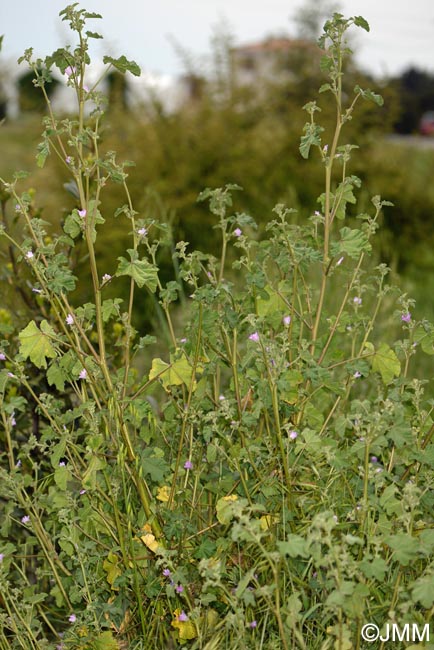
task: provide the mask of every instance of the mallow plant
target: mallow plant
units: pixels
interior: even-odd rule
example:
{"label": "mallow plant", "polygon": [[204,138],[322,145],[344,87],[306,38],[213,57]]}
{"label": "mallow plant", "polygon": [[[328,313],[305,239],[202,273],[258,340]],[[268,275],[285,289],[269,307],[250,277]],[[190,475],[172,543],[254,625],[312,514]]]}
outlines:
{"label": "mallow plant", "polygon": [[[237,185],[201,191],[199,200],[208,201],[222,249],[219,259],[178,242],[174,249],[174,274],[168,282],[160,276],[159,261],[170,243],[170,229],[153,215],[136,212],[128,188],[128,162],[118,161],[114,152],[103,150],[104,97],[97,85],[87,86],[90,41],[101,36],[87,26],[101,17],[72,4],[61,12],[78,42],[40,60],[28,49],[22,59],[34,71],[36,88],[46,96],[52,69],[58,69],[77,98],[77,117],[57,118],[49,101],[36,161],[41,167],[57,156],[66,169],[76,205],[62,221],[58,215],[40,215],[32,192],[20,190],[24,173],[1,180],[3,285],[14,306],[1,309],[0,380],[1,431],[0,466],[0,648],[99,650],[186,648],[199,649],[348,649],[366,647],[360,633],[369,622],[384,634],[389,625],[430,625],[434,603],[433,402],[424,397],[424,381],[415,377],[418,355],[434,353],[433,325],[417,317],[414,302],[388,284],[388,267],[372,262],[371,251],[385,202],[376,196],[368,213],[356,212],[360,179],[349,172],[356,145],[345,143],[345,127],[362,101],[383,102],[372,90],[356,87],[350,97],[341,92],[348,28],[370,29],[363,17],[346,18],[337,13],[323,26],[321,65],[329,80],[320,89],[320,100],[332,102],[337,112],[334,133],[322,129],[320,107],[314,100],[305,106],[308,118],[300,141],[300,157],[318,156],[324,170],[324,187],[305,224],[286,205],[276,204],[263,237],[258,236],[253,215],[236,212]],[[97,236],[115,219],[123,219],[131,241],[124,254],[101,268]],[[135,316],[146,294],[152,294],[162,324],[154,331],[137,331]],[[113,183],[119,188],[119,207],[113,215],[104,212],[104,190]],[[138,75],[138,66],[125,58],[103,58],[108,69]],[[91,286],[92,301],[77,303],[80,282]],[[126,283],[128,299],[107,297],[107,290]]]}

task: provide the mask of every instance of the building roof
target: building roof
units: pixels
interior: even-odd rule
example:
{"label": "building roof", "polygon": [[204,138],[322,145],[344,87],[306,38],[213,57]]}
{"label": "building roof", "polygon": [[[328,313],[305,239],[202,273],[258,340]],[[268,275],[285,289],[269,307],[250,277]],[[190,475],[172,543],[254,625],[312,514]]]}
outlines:
{"label": "building roof", "polygon": [[303,39],[297,39],[286,37],[269,37],[264,40],[253,43],[247,44],[232,48],[232,52],[237,54],[273,53],[290,51],[292,49],[308,48],[317,50],[318,48],[316,44],[310,41]]}

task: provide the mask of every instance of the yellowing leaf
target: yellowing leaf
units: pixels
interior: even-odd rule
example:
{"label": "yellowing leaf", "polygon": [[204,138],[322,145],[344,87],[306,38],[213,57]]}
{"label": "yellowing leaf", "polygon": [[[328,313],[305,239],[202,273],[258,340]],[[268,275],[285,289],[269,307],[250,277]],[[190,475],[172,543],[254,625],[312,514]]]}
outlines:
{"label": "yellowing leaf", "polygon": [[110,585],[112,590],[117,590],[120,588],[113,585],[116,579],[120,576],[122,572],[118,564],[119,560],[115,553],[110,552],[106,558],[103,563],[103,568],[107,574],[107,581]]}
{"label": "yellowing leaf", "polygon": [[263,515],[260,519],[260,526],[261,530],[265,531],[269,529],[274,524],[278,521],[278,517],[271,515]]}
{"label": "yellowing leaf", "polygon": [[226,525],[233,519],[234,513],[232,505],[234,501],[238,500],[238,496],[234,494],[220,498],[217,502],[216,507],[217,518],[220,523]]}
{"label": "yellowing leaf", "polygon": [[152,533],[148,533],[140,537],[140,538],[144,545],[148,547],[151,551],[155,553],[158,550],[159,546],[160,546],[155,537]]}
{"label": "yellowing leaf", "polygon": [[217,611],[213,609],[209,609],[206,613],[206,621],[207,625],[209,628],[213,628],[216,626],[219,619],[219,616]]}
{"label": "yellowing leaf", "polygon": [[179,635],[179,639],[188,640],[196,638],[198,636],[196,627],[194,623],[189,620],[183,621],[178,620],[182,610],[176,609],[174,612],[175,617],[171,624],[174,628],[178,630]]}
{"label": "yellowing leaf", "polygon": [[56,333],[46,320],[43,320],[39,329],[33,320],[19,333],[20,347],[20,352],[26,359],[27,357],[39,368],[46,368],[47,364],[46,359],[56,357],[56,352],[50,340],[56,336]]}
{"label": "yellowing leaf", "polygon": [[379,372],[385,385],[389,384],[394,378],[399,376],[401,371],[401,365],[399,360],[394,351],[385,343],[381,343],[376,352],[373,343],[368,342],[365,346],[365,349],[374,354],[367,359],[370,361],[373,371]]}
{"label": "yellowing leaf", "polygon": [[[196,380],[192,376],[194,368],[190,363],[185,353],[184,351],[177,359],[175,355],[171,355],[171,363],[168,364],[158,357],[153,360],[151,370],[149,374],[149,381],[159,376],[163,386],[166,389],[171,386],[178,386],[184,384],[189,388],[193,379],[193,391],[196,387]],[[199,365],[196,368],[196,372],[203,372],[203,366]]]}
{"label": "yellowing leaf", "polygon": [[[90,647],[94,650],[119,650],[119,645],[113,636],[111,631],[104,631],[92,640],[92,644]],[[86,650],[87,648],[90,646],[86,646]]]}
{"label": "yellowing leaf", "polygon": [[168,486],[162,486],[157,489],[157,494],[156,498],[161,501],[165,503],[169,501],[170,494],[171,488]]}
{"label": "yellowing leaf", "polygon": [[257,299],[257,311],[259,316],[264,316],[278,312],[279,316],[285,314],[288,310],[288,306],[284,300],[274,288],[268,285],[263,289],[268,295],[270,299],[265,299],[260,296]]}

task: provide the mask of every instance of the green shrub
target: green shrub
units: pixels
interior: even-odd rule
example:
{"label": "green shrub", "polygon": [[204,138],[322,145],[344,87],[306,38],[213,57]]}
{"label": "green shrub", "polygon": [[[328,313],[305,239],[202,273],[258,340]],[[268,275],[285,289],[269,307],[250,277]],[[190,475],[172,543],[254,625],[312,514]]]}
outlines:
{"label": "green shrub", "polygon": [[[78,118],[59,121],[50,113],[37,156],[40,166],[52,152],[73,175],[78,202],[54,233],[32,208],[32,196],[18,189],[22,174],[3,184],[19,223],[12,231],[8,219],[1,228],[10,253],[9,277],[27,308],[25,327],[5,310],[1,311],[0,388],[2,416],[0,562],[0,648],[138,649],[188,647],[197,649],[360,648],[362,625],[428,624],[434,602],[432,462],[433,404],[424,398],[424,383],[410,374],[416,354],[433,354],[434,328],[413,316],[413,302],[404,295],[394,299],[384,263],[371,270],[368,260],[384,201],[374,196],[371,209],[358,215],[357,228],[345,224],[348,206],[355,206],[360,180],[348,171],[353,146],[339,144],[341,133],[360,98],[381,104],[381,97],[357,86],[344,107],[341,91],[345,33],[350,26],[369,28],[361,16],[346,20],[338,13],[324,26],[322,67],[330,78],[326,91],[336,107],[336,130],[326,141],[313,101],[305,106],[308,115],[299,150],[305,159],[315,150],[324,168],[324,191],[304,224],[294,223],[291,210],[281,203],[274,208],[265,239],[257,240],[251,215],[231,210],[237,185],[202,191],[200,201],[208,201],[221,242],[220,257],[190,249],[182,240],[175,245],[177,280],[162,281],[157,262],[160,246],[170,241],[169,229],[152,216],[136,212],[128,191],[126,164],[99,150],[99,129],[103,113],[97,89],[85,90],[82,81],[89,62],[87,20],[100,17],[71,5],[60,14],[80,37],[76,49],[61,49],[41,63],[25,55],[44,93],[48,69],[55,64],[78,94]],[[96,251],[98,239],[114,218],[100,209],[106,187],[113,183],[124,189],[125,201],[115,213],[129,233],[131,245],[108,267]],[[133,304],[146,291],[157,301],[165,322],[150,336],[137,331]],[[74,308],[69,300],[77,285],[72,265],[77,247],[87,260],[92,300]],[[106,62],[120,71],[137,73],[137,66],[123,57]],[[129,297],[125,302],[115,296],[122,281],[128,282]],[[392,322],[402,326],[399,340],[390,340]],[[85,102],[95,102],[93,115],[85,120]],[[175,301],[185,293],[181,315]],[[160,356],[150,353],[157,342]]]}

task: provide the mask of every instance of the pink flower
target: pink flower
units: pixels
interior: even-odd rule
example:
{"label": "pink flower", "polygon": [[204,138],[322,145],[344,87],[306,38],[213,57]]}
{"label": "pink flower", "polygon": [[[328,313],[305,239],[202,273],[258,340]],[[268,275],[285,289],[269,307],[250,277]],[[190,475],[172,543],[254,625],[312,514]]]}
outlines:
{"label": "pink flower", "polygon": [[79,378],[82,379],[86,379],[87,377],[87,372],[85,368],[84,368],[80,371]]}
{"label": "pink flower", "polygon": [[236,237],[240,237],[242,234],[242,230],[240,228],[236,228],[233,232],[233,233]]}
{"label": "pink flower", "polygon": [[178,617],[178,621],[184,622],[188,620],[188,618],[187,614],[183,611],[182,610]]}
{"label": "pink flower", "polygon": [[137,233],[142,237],[145,237],[147,234],[147,229],[145,227],[141,227],[143,228],[138,229]]}
{"label": "pink flower", "polygon": [[171,575],[171,571],[167,568],[166,567],[163,571],[163,576],[168,577],[172,576]]}
{"label": "pink flower", "polygon": [[0,354],[0,360],[2,361],[6,360],[6,356],[2,351]]}
{"label": "pink flower", "polygon": [[249,623],[249,627],[252,629],[255,629],[257,626],[257,622],[258,621],[254,620]]}
{"label": "pink flower", "polygon": [[21,518],[21,522],[24,524],[26,524],[30,521],[30,517],[27,515],[26,515]]}
{"label": "pink flower", "polygon": [[288,327],[290,325],[291,321],[291,316],[289,315],[283,317],[283,322],[286,327]]}
{"label": "pink flower", "polygon": [[360,372],[358,371],[356,371],[353,375],[354,378],[360,378],[362,376]]}
{"label": "pink flower", "polygon": [[68,155],[67,157],[66,155],[65,161],[68,165],[72,163],[72,157]]}
{"label": "pink flower", "polygon": [[248,336],[249,340],[256,342],[259,342],[259,336],[258,332],[255,332]]}
{"label": "pink flower", "polygon": [[357,296],[353,298],[353,301],[355,305],[361,305],[362,303],[362,299],[359,297]]}
{"label": "pink flower", "polygon": [[180,584],[178,584],[175,589],[176,592],[178,593],[182,593],[184,591],[184,587]]}
{"label": "pink flower", "polygon": [[68,621],[72,623],[76,622],[76,616],[75,614],[71,614],[68,618]]}
{"label": "pink flower", "polygon": [[409,312],[407,312],[401,315],[401,320],[404,322],[409,323],[411,320],[411,313]]}
{"label": "pink flower", "polygon": [[4,554],[2,553],[0,553],[0,563],[3,562],[4,556]]}
{"label": "pink flower", "polygon": [[34,253],[30,250],[26,252],[25,257],[28,259],[32,259],[34,257]]}
{"label": "pink flower", "polygon": [[112,278],[113,277],[109,274],[104,274],[102,277],[102,281],[105,282],[107,282],[111,280]]}
{"label": "pink flower", "polygon": [[81,218],[85,218],[87,214],[87,210],[85,209],[80,209],[82,210],[78,210],[78,214]]}
{"label": "pink flower", "polygon": [[72,326],[74,322],[74,318],[73,318],[72,314],[69,313],[66,318],[65,320],[66,324]]}
{"label": "pink flower", "polygon": [[294,430],[292,430],[289,434],[289,438],[292,440],[294,440],[298,437],[298,433]]}
{"label": "pink flower", "polygon": [[192,464],[191,460],[187,460],[184,464],[184,469],[188,470],[192,470],[193,468],[193,462]]}

